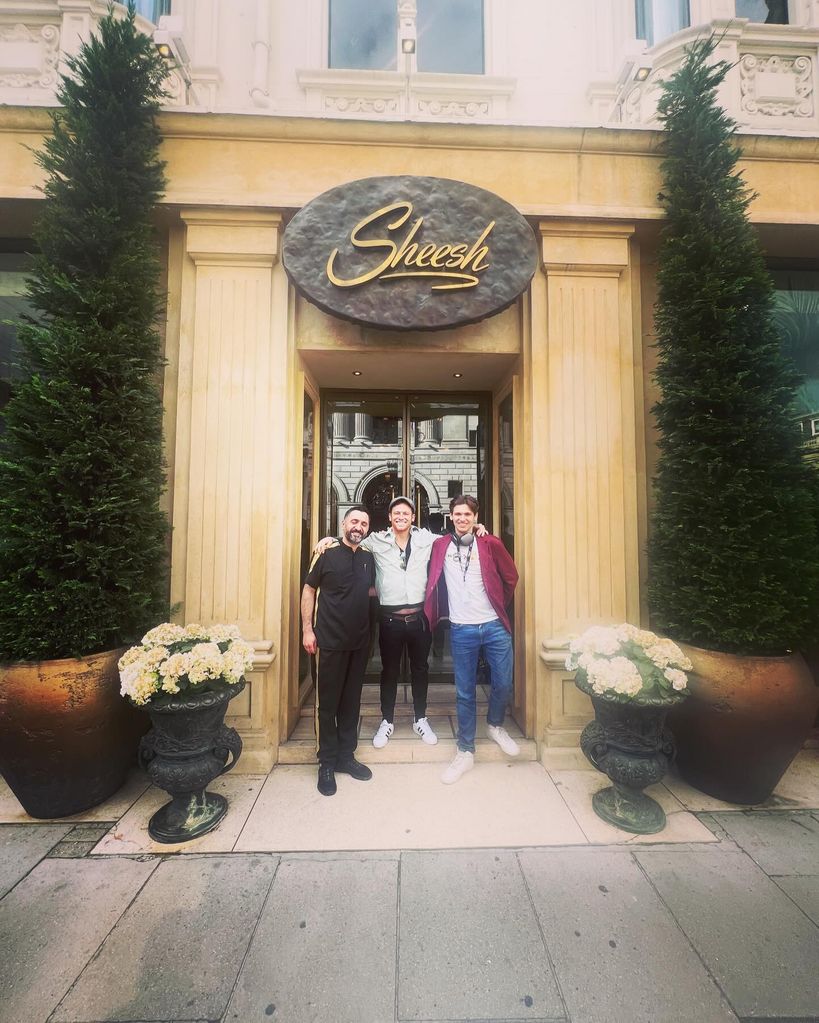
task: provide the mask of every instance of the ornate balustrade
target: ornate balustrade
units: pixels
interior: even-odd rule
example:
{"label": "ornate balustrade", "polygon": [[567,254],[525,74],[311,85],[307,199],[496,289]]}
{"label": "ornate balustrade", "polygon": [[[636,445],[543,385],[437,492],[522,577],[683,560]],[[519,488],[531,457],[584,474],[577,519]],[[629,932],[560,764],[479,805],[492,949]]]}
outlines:
{"label": "ornate balustrade", "polygon": [[724,59],[732,65],[721,95],[724,108],[742,127],[763,133],[779,132],[815,134],[819,126],[819,106],[817,102],[817,66],[819,62],[819,26],[769,25],[749,22],[745,19],[718,20],[676,34],[645,52],[653,66],[645,81],[627,83],[614,98],[611,122],[632,126],[657,127],[657,106],[662,84],[680,66],[686,46],[696,39],[713,32],[719,39],[714,59]]}

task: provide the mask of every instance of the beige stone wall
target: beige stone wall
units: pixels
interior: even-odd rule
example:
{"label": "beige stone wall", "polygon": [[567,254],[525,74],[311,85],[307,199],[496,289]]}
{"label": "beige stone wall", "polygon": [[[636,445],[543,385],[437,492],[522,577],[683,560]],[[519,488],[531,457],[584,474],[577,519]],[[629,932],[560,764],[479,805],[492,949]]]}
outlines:
{"label": "beige stone wall", "polygon": [[[253,119],[162,115],[169,183],[162,216],[169,232],[165,399],[173,541],[172,595],[185,621],[236,621],[257,647],[257,664],[248,689],[231,708],[246,741],[243,770],[265,770],[298,713],[298,572],[301,512],[301,413],[304,387],[415,387],[437,391],[457,387],[452,370],[468,370],[463,386],[493,393],[494,407],[511,386],[515,397],[516,557],[523,576],[517,602],[517,707],[522,725],[548,746],[572,745],[590,711],[561,666],[567,634],[597,620],[646,622],[644,583],[648,482],[653,455],[650,370],[659,183],[656,135],[651,132],[351,123],[259,117]],[[294,296],[279,260],[281,233],[292,211],[326,188],[360,176],[407,172],[454,177],[494,190],[530,217],[541,243],[542,266],[521,302],[485,323],[436,334],[399,335],[363,329],[330,318]],[[782,255],[815,252],[819,243],[819,188],[813,139],[756,137],[743,140],[745,177],[758,192],[751,214]],[[31,155],[49,124],[42,111],[0,109],[0,217],[5,225],[29,224],[41,177]],[[352,358],[366,358],[366,376],[357,384],[350,375]]]}

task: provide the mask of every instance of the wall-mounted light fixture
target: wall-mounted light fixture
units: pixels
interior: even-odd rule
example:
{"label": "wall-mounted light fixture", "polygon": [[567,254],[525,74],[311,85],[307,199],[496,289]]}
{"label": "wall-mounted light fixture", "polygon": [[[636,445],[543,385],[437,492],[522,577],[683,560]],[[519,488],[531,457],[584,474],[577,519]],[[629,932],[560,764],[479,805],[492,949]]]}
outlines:
{"label": "wall-mounted light fixture", "polygon": [[622,120],[623,106],[625,100],[633,85],[647,81],[653,69],[653,58],[646,53],[646,43],[642,40],[633,40],[622,61],[616,81],[616,89],[612,112],[612,119]]}
{"label": "wall-mounted light fixture", "polygon": [[158,26],[153,35],[153,42],[159,54],[179,73],[187,87],[191,85],[190,64],[190,58],[183,41],[183,18],[174,16],[164,15],[159,20]]}

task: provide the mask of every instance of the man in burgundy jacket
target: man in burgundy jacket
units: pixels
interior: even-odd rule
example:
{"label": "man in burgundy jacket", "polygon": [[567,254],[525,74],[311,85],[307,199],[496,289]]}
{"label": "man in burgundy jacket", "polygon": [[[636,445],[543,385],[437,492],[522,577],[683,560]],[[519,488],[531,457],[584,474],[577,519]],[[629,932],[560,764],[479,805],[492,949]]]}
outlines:
{"label": "man in burgundy jacket", "polygon": [[518,756],[519,748],[503,727],[506,708],[513,692],[513,651],[508,610],[518,578],[514,562],[499,539],[490,535],[478,538],[473,533],[479,509],[478,501],[470,495],[460,495],[450,501],[450,511],[455,533],[436,540],[432,548],[424,609],[432,632],[441,617],[450,619],[450,643],[454,667],[458,724],[458,753],[441,777],[444,784],[452,784],[474,766],[476,723],[476,693],[478,658],[482,648],[491,674],[490,696],[487,718],[487,734],[510,756]]}

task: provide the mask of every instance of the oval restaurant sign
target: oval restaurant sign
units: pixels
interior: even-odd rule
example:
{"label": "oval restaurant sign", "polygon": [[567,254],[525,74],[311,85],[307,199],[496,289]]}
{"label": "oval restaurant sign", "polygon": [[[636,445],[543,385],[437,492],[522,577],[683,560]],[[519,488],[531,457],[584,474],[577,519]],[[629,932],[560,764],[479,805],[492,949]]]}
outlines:
{"label": "oval restaurant sign", "polygon": [[389,176],[356,180],[323,193],[297,213],[285,231],[282,254],[284,266],[293,284],[308,300],[326,312],[368,326],[399,330],[438,330],[478,321],[506,309],[528,286],[537,266],[538,250],[532,229],[512,205],[491,192],[457,181],[435,177]]}

